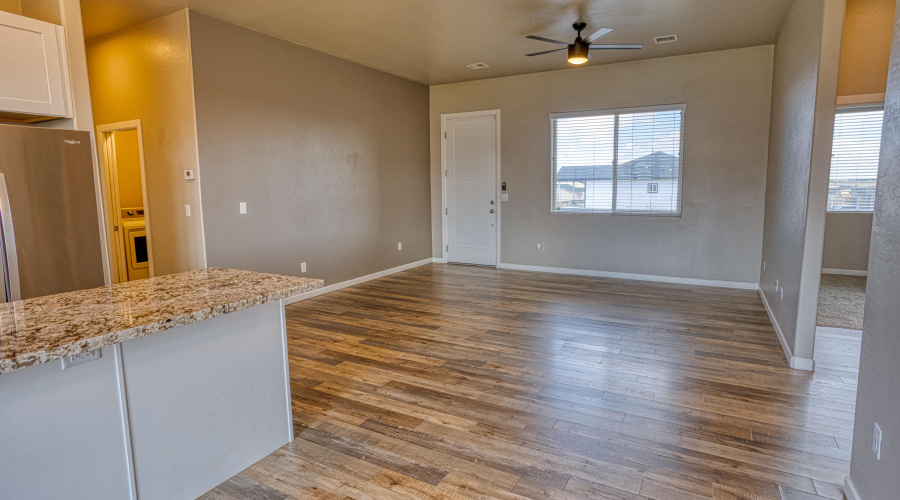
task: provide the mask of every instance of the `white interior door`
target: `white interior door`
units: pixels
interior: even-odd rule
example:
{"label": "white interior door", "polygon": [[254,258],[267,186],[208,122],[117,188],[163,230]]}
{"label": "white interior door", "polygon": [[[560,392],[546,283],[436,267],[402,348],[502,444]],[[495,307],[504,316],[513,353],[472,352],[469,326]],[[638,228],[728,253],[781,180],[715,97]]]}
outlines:
{"label": "white interior door", "polygon": [[495,266],[497,262],[497,215],[499,207],[496,197],[497,187],[497,115],[451,118],[445,120],[446,202],[447,214],[447,262]]}

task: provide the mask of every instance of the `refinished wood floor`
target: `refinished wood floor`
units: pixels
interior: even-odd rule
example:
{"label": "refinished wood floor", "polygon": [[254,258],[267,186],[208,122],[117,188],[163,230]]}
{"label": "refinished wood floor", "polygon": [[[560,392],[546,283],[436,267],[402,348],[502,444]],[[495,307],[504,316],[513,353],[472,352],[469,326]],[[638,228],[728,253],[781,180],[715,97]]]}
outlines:
{"label": "refinished wood floor", "polygon": [[431,264],[291,305],[287,316],[296,440],[206,494],[208,499],[355,498],[516,498],[791,499],[842,498],[840,485],[848,473],[856,375],[841,365],[812,373],[790,370],[756,292]]}

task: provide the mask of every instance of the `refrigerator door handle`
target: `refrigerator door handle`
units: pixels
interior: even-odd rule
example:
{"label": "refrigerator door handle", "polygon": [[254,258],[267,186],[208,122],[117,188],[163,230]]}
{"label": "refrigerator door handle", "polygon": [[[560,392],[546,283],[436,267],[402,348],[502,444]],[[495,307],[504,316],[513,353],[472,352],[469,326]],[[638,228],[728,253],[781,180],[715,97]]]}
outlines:
{"label": "refrigerator door handle", "polygon": [[3,263],[5,264],[4,269],[7,300],[10,302],[14,301],[21,300],[21,294],[19,276],[19,270],[17,258],[15,239],[11,209],[5,177],[4,173],[0,173],[0,227],[2,227],[3,252],[4,256]]}

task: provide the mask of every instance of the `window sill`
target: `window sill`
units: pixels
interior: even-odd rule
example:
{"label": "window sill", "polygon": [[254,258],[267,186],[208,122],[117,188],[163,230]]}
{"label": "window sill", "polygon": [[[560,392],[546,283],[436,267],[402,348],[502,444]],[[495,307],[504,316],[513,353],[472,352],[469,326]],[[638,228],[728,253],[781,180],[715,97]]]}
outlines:
{"label": "window sill", "polygon": [[645,212],[614,212],[610,211],[604,212],[600,211],[576,210],[551,210],[551,215],[601,215],[624,216],[662,217],[668,217],[679,218],[683,214],[679,213]]}

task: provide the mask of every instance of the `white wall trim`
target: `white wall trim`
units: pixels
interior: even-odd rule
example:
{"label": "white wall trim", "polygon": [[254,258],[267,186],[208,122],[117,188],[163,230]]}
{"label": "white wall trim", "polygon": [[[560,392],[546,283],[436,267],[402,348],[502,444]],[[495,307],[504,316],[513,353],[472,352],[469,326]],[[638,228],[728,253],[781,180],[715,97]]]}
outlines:
{"label": "white wall trim", "polygon": [[504,269],[574,275],[619,279],[691,285],[754,290],[758,289],[758,283],[752,282],[728,281],[664,276],[602,271],[582,269],[564,268],[537,266],[517,264],[501,263],[498,267]]}
{"label": "white wall trim", "polygon": [[305,300],[345,288],[383,277],[413,268],[429,264],[435,261],[434,257],[410,263],[346,281],[326,286],[311,292],[304,293],[283,299],[285,305]]}
{"label": "white wall trim", "polygon": [[793,356],[791,347],[787,343],[782,330],[761,288],[758,291],[765,309],[774,328],[778,339],[783,349],[786,358],[789,362],[790,367],[794,369],[806,371],[814,371],[814,359],[798,358]]}
{"label": "white wall trim", "polygon": [[844,494],[847,500],[862,500],[850,476],[846,476],[844,483]]}
{"label": "white wall trim", "polygon": [[844,275],[855,276],[867,276],[867,271],[841,269],[825,268],[821,269],[822,274]]}
{"label": "white wall trim", "polygon": [[884,104],[885,100],[885,93],[874,93],[872,94],[867,94],[844,96],[838,96],[836,104],[839,106],[862,105],[875,104]]}
{"label": "white wall trim", "polygon": [[205,235],[205,224],[203,214],[200,162],[198,124],[196,106],[196,98],[195,91],[196,87],[193,69],[193,51],[191,47],[191,33],[190,10],[185,7],[184,11],[187,30],[188,49],[188,53],[190,73],[191,97],[191,105],[194,139],[194,154],[195,158],[194,167],[196,170],[195,181],[197,188],[197,206],[194,211],[199,218],[200,232],[200,237],[202,256],[202,268],[208,268],[208,259]]}

